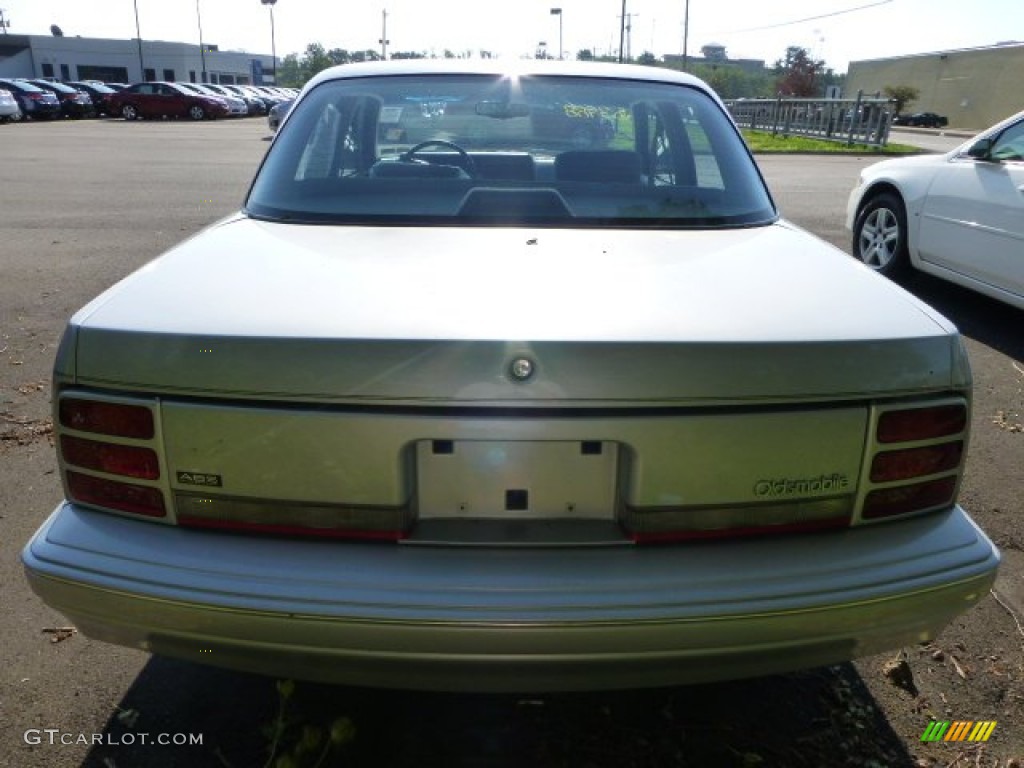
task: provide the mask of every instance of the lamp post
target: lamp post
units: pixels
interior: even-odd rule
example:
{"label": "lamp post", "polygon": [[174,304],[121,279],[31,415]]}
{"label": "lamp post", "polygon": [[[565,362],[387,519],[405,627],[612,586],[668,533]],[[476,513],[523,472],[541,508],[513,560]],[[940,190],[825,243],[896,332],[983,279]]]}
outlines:
{"label": "lamp post", "polygon": [[622,12],[620,18],[620,34],[619,49],[618,62],[623,63],[625,37],[626,13],[626,4],[627,0],[622,0]]}
{"label": "lamp post", "polygon": [[202,65],[202,71],[200,81],[203,83],[207,82],[207,68],[205,56],[205,47],[204,45],[201,21],[200,4],[200,0],[196,0],[197,21],[199,34],[199,41]]}
{"label": "lamp post", "polygon": [[387,36],[387,18],[388,14],[385,8],[382,12],[382,35],[379,41],[381,48],[381,52],[382,60],[387,60],[387,47],[389,43]]}
{"label": "lamp post", "polygon": [[278,85],[276,74],[276,48],[274,22],[273,8],[277,0],[261,0],[261,3],[269,7],[271,31],[273,68],[273,74],[274,86]]}
{"label": "lamp post", "polygon": [[683,70],[688,72],[688,44],[689,22],[689,0],[685,0],[683,47]]}
{"label": "lamp post", "polygon": [[137,33],[138,52],[140,67],[140,80],[145,82],[146,80],[143,56],[142,42],[139,21],[137,0],[133,0]]}
{"label": "lamp post", "polygon": [[559,60],[563,60],[563,25],[562,8],[550,8],[550,15],[557,15],[559,19]]}

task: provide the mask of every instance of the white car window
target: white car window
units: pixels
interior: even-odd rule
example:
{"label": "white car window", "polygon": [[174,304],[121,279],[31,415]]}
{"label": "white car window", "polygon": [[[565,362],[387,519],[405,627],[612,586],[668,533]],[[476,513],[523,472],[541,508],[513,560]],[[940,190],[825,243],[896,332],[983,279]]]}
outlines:
{"label": "white car window", "polygon": [[993,145],[991,156],[995,159],[1007,161],[1024,161],[1024,120],[1010,127],[1001,134]]}

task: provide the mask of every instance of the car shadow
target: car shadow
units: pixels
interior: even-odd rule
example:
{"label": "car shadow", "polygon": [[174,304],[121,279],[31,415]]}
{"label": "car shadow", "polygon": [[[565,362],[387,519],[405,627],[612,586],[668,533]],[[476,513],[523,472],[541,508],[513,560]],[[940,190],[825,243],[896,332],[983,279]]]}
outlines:
{"label": "car shadow", "polygon": [[901,280],[901,285],[916,296],[938,310],[957,325],[962,334],[1002,353],[1019,362],[1024,362],[1024,311],[957,285],[920,272],[914,272]]}
{"label": "car shadow", "polygon": [[[279,757],[299,754],[294,766],[314,765],[326,749],[325,765],[421,768],[426,765],[507,767],[588,766],[595,768],[698,766],[816,768],[826,765],[913,766],[913,761],[851,664],[743,681],[643,690],[591,693],[491,695],[379,690],[298,682],[289,698],[282,697],[276,680],[155,657],[144,668],[107,723],[102,744],[93,746],[82,765],[92,768],[115,766],[242,768],[275,764]],[[159,736],[201,735],[202,744],[171,746],[152,743]],[[346,745],[330,746],[327,740],[333,726],[335,736],[352,736]],[[272,760],[270,751],[278,721],[282,726]]]}

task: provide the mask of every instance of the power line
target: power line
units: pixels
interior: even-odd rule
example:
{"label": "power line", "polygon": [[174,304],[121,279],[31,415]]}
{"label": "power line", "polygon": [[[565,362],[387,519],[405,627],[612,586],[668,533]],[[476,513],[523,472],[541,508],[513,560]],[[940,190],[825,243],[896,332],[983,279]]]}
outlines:
{"label": "power line", "polygon": [[824,14],[769,25],[743,29],[730,32],[723,34],[737,34],[779,28],[842,15],[862,10],[887,4],[893,2],[893,0],[879,0],[875,2],[855,7]]}

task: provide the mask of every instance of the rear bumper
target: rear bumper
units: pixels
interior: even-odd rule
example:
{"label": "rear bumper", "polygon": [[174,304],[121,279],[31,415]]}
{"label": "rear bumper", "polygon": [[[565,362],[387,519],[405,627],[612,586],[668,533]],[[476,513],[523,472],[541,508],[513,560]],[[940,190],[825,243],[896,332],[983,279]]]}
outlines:
{"label": "rear bumper", "polygon": [[735,678],[834,663],[927,639],[984,595],[994,581],[999,552],[961,509],[897,523],[833,533],[667,547],[603,547],[572,549],[433,547],[266,539],[178,529],[96,513],[64,502],[43,525],[22,552],[31,588],[91,637],[157,653],[266,674],[352,684],[422,689],[500,691],[638,687]]}

